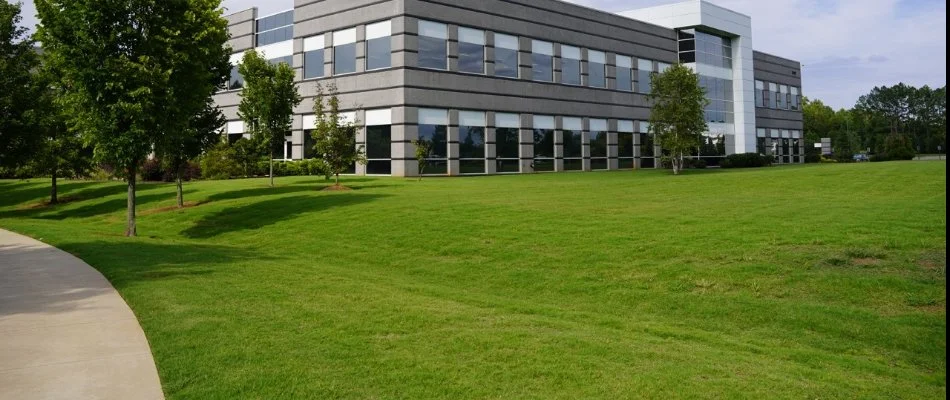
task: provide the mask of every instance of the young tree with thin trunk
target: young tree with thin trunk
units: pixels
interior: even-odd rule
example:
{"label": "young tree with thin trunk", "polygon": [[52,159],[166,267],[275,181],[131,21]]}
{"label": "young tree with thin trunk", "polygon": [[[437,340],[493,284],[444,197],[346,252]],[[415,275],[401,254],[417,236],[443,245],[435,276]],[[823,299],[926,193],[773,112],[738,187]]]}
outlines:
{"label": "young tree with thin trunk", "polygon": [[658,74],[651,80],[651,98],[653,105],[650,121],[650,129],[660,146],[669,151],[674,174],[678,174],[683,169],[685,156],[702,143],[702,135],[708,128],[704,115],[704,109],[709,103],[704,89],[700,86],[698,74],[682,64],[676,64],[663,73]]}
{"label": "young tree with thin trunk", "polygon": [[433,143],[431,140],[419,139],[412,142],[415,147],[415,153],[418,165],[419,173],[419,179],[421,182],[425,169],[428,165],[428,160],[431,155],[433,147]]}
{"label": "young tree with thin trunk", "polygon": [[29,35],[25,27],[19,26],[22,20],[20,4],[0,0],[0,169],[14,169],[21,166],[28,161],[40,138],[33,131],[32,110],[36,107],[37,94],[32,75],[39,64],[37,53],[34,48],[35,42]]}
{"label": "young tree with thin trunk", "polygon": [[363,146],[357,146],[356,141],[357,132],[359,128],[359,121],[344,121],[340,114],[340,104],[337,88],[333,83],[325,88],[318,83],[317,90],[317,95],[314,106],[316,125],[312,133],[314,141],[314,151],[323,165],[324,169],[335,177],[335,187],[340,188],[339,175],[357,162],[364,165],[367,162]]}
{"label": "young tree with thin trunk", "polygon": [[209,96],[203,110],[191,117],[187,126],[180,130],[166,133],[162,139],[162,144],[156,147],[156,154],[166,168],[175,174],[177,207],[184,208],[183,187],[183,174],[189,163],[222,140],[220,130],[227,121]]}
{"label": "young tree with thin trunk", "polygon": [[66,114],[57,101],[64,93],[64,86],[69,83],[58,79],[59,74],[51,70],[49,64],[35,70],[34,81],[38,95],[33,115],[33,133],[40,138],[28,166],[33,176],[49,176],[51,180],[50,205],[59,203],[58,178],[81,178],[93,170],[93,149],[85,144],[79,134],[68,126]]}
{"label": "young tree with thin trunk", "polygon": [[245,79],[245,84],[240,94],[242,98],[239,108],[239,113],[254,141],[269,155],[270,187],[274,187],[273,163],[286,135],[290,132],[294,108],[300,104],[302,100],[294,83],[295,75],[292,68],[285,63],[273,64],[266,60],[255,50],[246,51],[238,70]]}
{"label": "young tree with thin trunk", "polygon": [[[155,146],[155,152],[166,168],[175,174],[178,207],[184,207],[182,180],[183,171],[188,163],[221,140],[220,130],[227,121],[214,103],[212,97],[227,81],[231,68],[229,60],[231,51],[227,46],[228,38],[227,21],[223,18],[219,0],[180,0],[168,2],[172,12],[167,14],[167,26],[177,29],[178,34],[163,42],[170,54],[171,74],[168,84],[161,93],[166,99],[160,103],[162,110],[158,117],[163,119],[161,125],[165,127]],[[177,40],[180,36],[191,40]]]}

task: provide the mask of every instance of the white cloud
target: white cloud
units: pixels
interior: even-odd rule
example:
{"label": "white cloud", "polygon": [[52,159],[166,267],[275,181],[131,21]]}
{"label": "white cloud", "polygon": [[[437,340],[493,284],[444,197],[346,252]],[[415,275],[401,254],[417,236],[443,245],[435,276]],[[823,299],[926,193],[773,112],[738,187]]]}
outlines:
{"label": "white cloud", "polygon": [[[851,107],[860,95],[867,93],[873,86],[894,84],[901,82],[917,85],[945,86],[946,79],[946,1],[933,0],[713,0],[717,4],[753,17],[754,47],[758,50],[801,61],[803,65],[804,95],[818,98],[835,107]],[[575,3],[614,12],[673,2],[677,0],[569,0]],[[224,5],[231,13],[258,5],[261,16],[292,8],[293,0],[225,0]],[[25,22],[31,26],[35,23],[32,1],[26,0],[24,10]]]}

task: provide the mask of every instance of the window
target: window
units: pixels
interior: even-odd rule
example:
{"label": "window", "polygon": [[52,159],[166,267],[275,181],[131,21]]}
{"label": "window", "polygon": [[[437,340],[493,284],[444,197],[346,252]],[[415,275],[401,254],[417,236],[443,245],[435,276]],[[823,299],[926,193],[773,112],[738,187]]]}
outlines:
{"label": "window", "polygon": [[800,110],[800,99],[799,88],[795,87],[790,87],[790,102],[792,110]]}
{"label": "window", "polygon": [[419,21],[419,32],[418,67],[444,70],[448,70],[447,55],[447,25],[428,21]]}
{"label": "window", "polygon": [[355,28],[339,31],[333,33],[334,57],[333,56],[334,74],[337,75],[356,72],[356,32]]}
{"label": "window", "polygon": [[656,168],[655,156],[656,158],[654,140],[653,135],[650,131],[650,124],[644,121],[640,121],[639,125],[641,164],[641,168]]}
{"label": "window", "polygon": [[732,52],[731,39],[690,29],[680,32],[679,50],[681,63],[691,62],[729,69],[732,69]]}
{"label": "window", "polygon": [[256,33],[256,46],[259,47],[279,42],[293,39],[294,10],[284,12],[261,18],[256,21],[257,26]]}
{"label": "window", "polygon": [[770,99],[769,108],[778,108],[778,88],[777,84],[769,82],[769,93]]}
{"label": "window", "polygon": [[233,144],[237,141],[243,138],[245,134],[245,127],[244,122],[240,120],[234,121],[228,121],[226,125],[226,131],[229,144]]}
{"label": "window", "polygon": [[581,55],[580,48],[576,47],[561,45],[561,83],[572,85],[581,85]]}
{"label": "window", "polygon": [[495,116],[496,138],[496,172],[501,173],[516,173],[520,172],[520,116],[517,114],[511,114],[497,113]]}
{"label": "window", "polygon": [[553,43],[534,40],[532,42],[532,79],[538,81],[553,82]]}
{"label": "window", "polygon": [[782,109],[788,109],[788,101],[787,103],[788,95],[788,86],[784,85],[779,85],[779,94],[777,97],[777,108]]}
{"label": "window", "polygon": [[293,159],[293,141],[291,140],[287,140],[285,141],[284,152],[284,160],[289,160]]}
{"label": "window", "polygon": [[541,116],[535,115],[533,129],[534,154],[533,167],[534,171],[554,171],[555,126],[554,117],[550,116]]}
{"label": "window", "polygon": [[606,55],[604,52],[588,50],[588,86],[599,88],[606,88]]}
{"label": "window", "polygon": [[582,121],[580,118],[570,118],[566,117],[562,119],[563,151],[563,156],[564,170],[583,170],[583,151],[582,132],[583,134]]}
{"label": "window", "polygon": [[763,104],[764,81],[755,80],[755,107],[762,107],[764,103]]}
{"label": "window", "polygon": [[791,162],[790,149],[791,140],[790,136],[790,132],[787,130],[782,130],[781,133],[782,138],[781,143],[782,148],[781,151],[782,159],[782,163],[786,163],[786,164]]}
{"label": "window", "polygon": [[651,91],[651,87],[652,75],[654,71],[653,61],[646,59],[638,59],[637,84],[637,93],[649,94]]}
{"label": "window", "polygon": [[733,81],[726,79],[703,75],[699,75],[700,86],[706,90],[706,96],[709,102],[704,111],[705,118],[706,122],[719,123],[734,123]]}
{"label": "window", "polygon": [[616,89],[623,91],[633,91],[632,62],[632,58],[626,56],[616,55]]}
{"label": "window", "polygon": [[770,154],[770,150],[767,144],[767,136],[766,129],[762,128],[758,128],[756,132],[757,132],[756,139],[756,152],[761,155],[766,155]]}
{"label": "window", "polygon": [[366,156],[367,160],[366,169],[366,173],[372,175],[388,175],[392,174],[391,167],[391,109],[384,109],[382,110],[368,110],[365,112],[366,126]]}
{"label": "window", "polygon": [[306,79],[323,77],[325,72],[325,62],[324,57],[325,39],[324,35],[317,36],[304,39],[304,78]]}
{"label": "window", "polygon": [[461,27],[459,29],[459,71],[463,72],[481,74],[485,74],[485,31]]}
{"label": "window", "polygon": [[428,164],[423,172],[427,175],[447,174],[448,170],[448,140],[447,136],[448,126],[448,114],[447,110],[441,109],[419,109],[418,114],[419,126],[418,124],[419,140],[427,141],[431,143],[431,150],[427,158]]}
{"label": "window", "polygon": [[459,114],[459,158],[460,172],[463,174],[481,174],[485,173],[485,145],[486,117],[484,112],[475,112],[461,111]]}
{"label": "window", "polygon": [[496,33],[494,36],[494,55],[495,59],[494,70],[495,76],[514,78],[519,78],[519,71],[518,54],[519,48],[518,37]]}
{"label": "window", "polygon": [[592,170],[604,170],[608,169],[607,152],[607,143],[608,129],[607,120],[603,119],[590,119],[589,124],[589,140],[590,164]]}
{"label": "window", "polygon": [[634,168],[634,141],[633,137],[634,133],[634,122],[627,120],[620,120],[618,123],[618,168],[623,169],[630,169]]}
{"label": "window", "polygon": [[315,141],[312,134],[316,126],[316,120],[315,115],[304,115],[302,118],[302,124],[304,140],[303,147],[303,159],[311,159],[315,158],[315,151],[314,149]]}
{"label": "window", "polygon": [[237,54],[233,54],[230,58],[230,62],[232,66],[230,75],[229,80],[226,86],[226,90],[238,90],[243,88],[244,84],[244,80],[243,76],[239,73],[239,65],[241,62],[243,57],[243,53],[239,53]]}
{"label": "window", "polygon": [[366,70],[382,69],[391,67],[391,61],[392,57],[391,46],[392,41],[391,36],[391,21],[385,21],[372,24],[366,26]]}

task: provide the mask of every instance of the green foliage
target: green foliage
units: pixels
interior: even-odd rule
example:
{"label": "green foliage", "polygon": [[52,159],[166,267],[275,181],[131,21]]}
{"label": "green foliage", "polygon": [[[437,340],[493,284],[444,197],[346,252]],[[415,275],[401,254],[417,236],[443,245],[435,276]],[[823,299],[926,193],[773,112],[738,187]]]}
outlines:
{"label": "green foliage", "polygon": [[906,135],[898,133],[893,133],[887,136],[882,147],[879,151],[887,160],[910,160],[914,158],[916,154],[910,139]]}
{"label": "green foliage", "polygon": [[245,80],[245,84],[240,94],[242,98],[239,108],[239,113],[254,141],[260,148],[262,153],[269,154],[271,174],[273,178],[273,159],[291,128],[293,110],[302,100],[294,83],[295,75],[293,69],[285,63],[272,64],[255,50],[249,50],[244,55],[239,70]]}
{"label": "green foliage", "polygon": [[357,132],[360,128],[359,121],[344,121],[340,114],[340,103],[336,85],[331,83],[326,87],[317,83],[317,96],[314,103],[314,109],[316,123],[312,133],[314,143],[313,152],[323,164],[323,169],[336,178],[337,185],[339,182],[339,175],[355,163],[366,164],[367,161],[363,145],[357,146],[356,139]]}
{"label": "green foliage", "polygon": [[431,140],[422,139],[418,139],[413,141],[415,148],[415,155],[417,160],[420,179],[424,174],[425,169],[428,165],[428,160],[433,149],[433,144]]}
{"label": "green foliage", "polygon": [[33,112],[38,98],[38,88],[30,73],[40,64],[34,46],[35,42],[29,36],[25,27],[19,26],[22,20],[20,4],[3,1],[0,4],[0,169],[14,170],[28,161],[37,144],[43,138],[33,131],[36,116]]}
{"label": "green foliage", "polygon": [[248,177],[259,175],[255,172],[255,167],[258,162],[264,159],[265,155],[261,148],[250,139],[241,138],[232,145],[233,153],[232,158],[240,168],[241,176]]}
{"label": "green foliage", "polygon": [[768,155],[761,155],[757,153],[741,153],[739,154],[733,154],[726,157],[721,161],[720,166],[722,168],[757,168],[769,166],[774,162],[773,157]]}
{"label": "green foliage", "polygon": [[703,143],[702,135],[708,128],[704,115],[704,109],[709,103],[705,95],[705,90],[700,86],[698,75],[686,66],[677,63],[651,80],[651,91],[650,98],[653,103],[650,121],[650,131],[664,150],[668,151],[671,157],[671,163],[674,174],[678,174],[684,167],[684,157]]}
{"label": "green foliage", "polygon": [[[242,168],[238,163],[235,154],[235,147],[229,146],[227,142],[222,141],[217,144],[205,152],[200,158],[200,163],[203,176],[208,179],[217,180],[224,180],[241,174]],[[242,170],[246,175],[247,169]]]}
{"label": "green foliage", "polygon": [[140,169],[140,174],[143,181],[158,182],[176,182],[180,180],[185,182],[200,179],[202,176],[202,169],[200,164],[196,161],[188,161],[182,165],[171,169],[167,168],[170,164],[154,158],[150,158],[145,161]]}

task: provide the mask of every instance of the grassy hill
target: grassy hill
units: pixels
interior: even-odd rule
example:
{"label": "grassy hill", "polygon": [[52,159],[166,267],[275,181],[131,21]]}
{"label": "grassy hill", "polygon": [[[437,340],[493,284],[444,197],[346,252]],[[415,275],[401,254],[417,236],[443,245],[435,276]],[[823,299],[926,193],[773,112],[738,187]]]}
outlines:
{"label": "grassy hill", "polygon": [[139,186],[139,239],[124,239],[124,184],[69,182],[60,191],[73,201],[53,207],[39,205],[48,190],[47,181],[0,181],[0,227],[37,237],[83,258],[109,278],[136,313],[150,341],[168,399],[327,398],[577,399],[582,398],[944,398],[946,383],[946,166],[945,161],[784,167],[744,171],[705,171],[674,177],[660,171],[549,174],[442,179],[348,178],[352,192],[322,192],[323,178],[280,178],[277,188],[267,188],[265,179],[186,183],[186,199],[198,205],[174,211],[174,186],[150,183]]}

